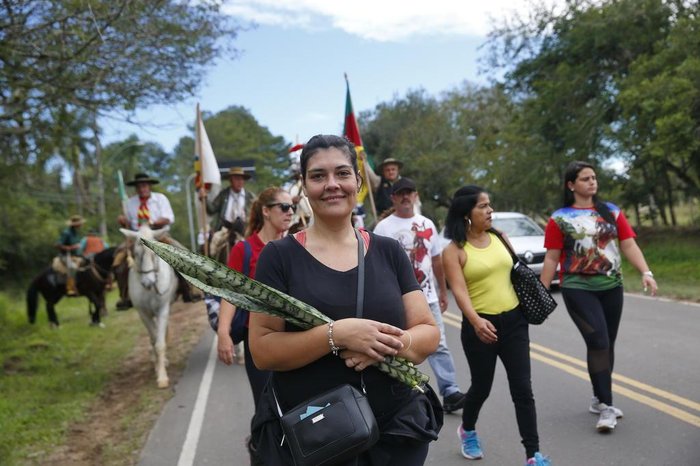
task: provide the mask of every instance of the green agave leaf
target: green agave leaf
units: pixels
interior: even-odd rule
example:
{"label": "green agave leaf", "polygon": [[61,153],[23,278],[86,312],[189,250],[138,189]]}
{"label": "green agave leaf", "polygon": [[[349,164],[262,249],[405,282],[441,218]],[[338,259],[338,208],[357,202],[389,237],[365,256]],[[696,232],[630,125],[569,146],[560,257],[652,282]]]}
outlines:
{"label": "green agave leaf", "polygon": [[[159,242],[142,239],[143,244],[164,260],[183,276],[190,283],[206,292],[253,312],[259,312],[282,318],[298,327],[306,329],[329,323],[331,319],[313,307],[295,298],[257,281],[210,258],[187,250]],[[403,358],[388,357],[383,361],[374,364],[382,371],[413,388],[423,392],[423,385],[429,381],[429,377],[418,370],[413,363]]]}

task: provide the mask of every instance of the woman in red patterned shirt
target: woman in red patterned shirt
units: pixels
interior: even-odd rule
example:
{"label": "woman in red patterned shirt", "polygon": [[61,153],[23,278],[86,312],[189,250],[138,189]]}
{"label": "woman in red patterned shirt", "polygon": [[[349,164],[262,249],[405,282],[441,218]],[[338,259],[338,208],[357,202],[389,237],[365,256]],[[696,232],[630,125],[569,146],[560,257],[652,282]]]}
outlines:
{"label": "woman in red patterned shirt", "polygon": [[657,285],[640,249],[635,240],[635,234],[620,208],[613,204],[597,200],[597,178],[592,164],[576,161],[567,166],[564,177],[564,206],[553,213],[545,230],[545,245],[547,251],[541,276],[542,283],[549,288],[559,263],[562,295],[568,312],[583,337],[587,347],[587,364],[594,395],[588,411],[599,415],[596,427],[599,432],[608,432],[614,429],[618,419],[623,416],[622,411],[613,406],[611,385],[614,360],[614,346],[622,314],[623,294],[620,251],[641,274],[644,289],[656,295]]}

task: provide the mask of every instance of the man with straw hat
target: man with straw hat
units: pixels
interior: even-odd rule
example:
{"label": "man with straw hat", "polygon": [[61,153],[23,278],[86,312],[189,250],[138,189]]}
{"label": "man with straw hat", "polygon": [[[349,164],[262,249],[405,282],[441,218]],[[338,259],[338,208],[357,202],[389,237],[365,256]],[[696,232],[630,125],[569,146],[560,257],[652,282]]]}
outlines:
{"label": "man with straw hat", "polygon": [[[207,198],[206,205],[207,214],[214,216],[212,227],[212,240],[215,233],[220,232],[218,236],[226,235],[227,251],[235,242],[243,238],[251,205],[255,199],[255,195],[245,189],[245,182],[251,178],[250,174],[245,172],[242,167],[231,167],[228,172],[230,186],[220,191],[212,201]],[[227,231],[220,231],[225,227]]]}
{"label": "man with straw hat", "polygon": [[78,266],[76,263],[79,259],[76,254],[82,239],[80,229],[85,222],[84,218],[79,215],[72,215],[66,223],[66,227],[61,233],[56,245],[60,252],[61,259],[67,270],[66,293],[69,296],[77,296],[78,294],[76,287],[75,278]]}

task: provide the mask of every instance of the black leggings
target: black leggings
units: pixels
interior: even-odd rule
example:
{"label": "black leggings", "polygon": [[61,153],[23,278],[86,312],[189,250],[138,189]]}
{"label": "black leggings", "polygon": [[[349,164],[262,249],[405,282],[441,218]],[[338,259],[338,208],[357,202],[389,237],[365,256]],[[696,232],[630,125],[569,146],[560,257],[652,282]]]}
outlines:
{"label": "black leggings", "polygon": [[497,315],[478,314],[489,321],[497,328],[498,341],[493,344],[483,343],[476,335],[473,328],[465,318],[462,322],[461,341],[471,371],[471,385],[466,395],[462,417],[463,429],[468,430],[475,430],[475,426],[480,410],[490,393],[494,377],[497,357],[500,357],[506,371],[512,400],[515,407],[517,424],[526,453],[527,458],[531,458],[539,449],[535,403],[531,385],[531,371],[529,349],[529,331],[528,324],[519,308]]}
{"label": "black leggings", "polygon": [[592,291],[568,288],[562,288],[562,295],[569,314],[583,337],[587,347],[587,364],[594,395],[603,403],[612,406],[612,375],[614,363],[614,347],[622,314],[623,300],[623,289],[621,285],[612,289],[600,291]]}

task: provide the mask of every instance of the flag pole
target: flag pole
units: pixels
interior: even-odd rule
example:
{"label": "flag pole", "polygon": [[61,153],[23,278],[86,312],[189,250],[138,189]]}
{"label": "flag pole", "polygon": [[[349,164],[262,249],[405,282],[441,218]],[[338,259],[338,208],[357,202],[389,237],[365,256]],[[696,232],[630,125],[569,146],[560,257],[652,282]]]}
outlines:
{"label": "flag pole", "polygon": [[196,110],[196,138],[197,150],[200,167],[200,185],[199,189],[200,209],[200,216],[201,226],[203,233],[203,248],[205,256],[209,256],[209,249],[206,203],[206,190],[203,178],[204,170],[204,160],[202,148],[201,124],[202,126],[199,103],[197,103]]}
{"label": "flag pole", "polygon": [[378,220],[377,212],[375,202],[373,188],[372,188],[368,173],[368,162],[365,156],[366,154],[363,148],[363,154],[362,160],[363,166],[363,170],[366,180],[363,180],[367,183],[368,189],[368,195],[370,203],[371,210],[376,224]]}
{"label": "flag pole", "polygon": [[117,176],[118,186],[121,203],[122,211],[124,217],[127,217],[127,210],[128,196],[127,196],[123,179],[123,175],[121,170],[117,170]]}

